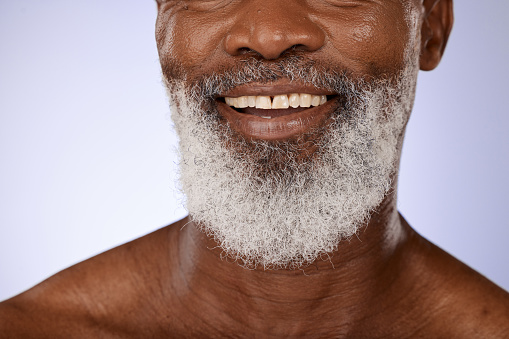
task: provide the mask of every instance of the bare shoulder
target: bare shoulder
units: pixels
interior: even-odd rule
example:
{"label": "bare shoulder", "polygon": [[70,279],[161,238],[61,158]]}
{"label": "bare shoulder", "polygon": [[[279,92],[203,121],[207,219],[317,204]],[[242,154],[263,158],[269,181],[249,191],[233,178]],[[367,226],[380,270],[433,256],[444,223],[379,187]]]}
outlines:
{"label": "bare shoulder", "polygon": [[13,298],[0,303],[0,338],[58,338],[62,337],[89,338],[102,338],[129,337],[130,330],[139,332],[144,330],[142,325],[134,328],[133,324],[138,321],[148,327],[157,320],[157,303],[146,303],[146,299],[161,300],[163,294],[168,293],[164,279],[168,279],[169,274],[159,274],[163,272],[172,272],[173,243],[176,247],[177,230],[183,226],[185,219],[89,259],[60,272],[27,291]]}
{"label": "bare shoulder", "polygon": [[415,233],[416,240],[419,248],[411,259],[415,268],[411,270],[415,278],[421,282],[415,287],[419,293],[419,304],[423,315],[423,328],[439,335],[436,337],[459,338],[509,338],[509,293],[504,290],[471,268]]}

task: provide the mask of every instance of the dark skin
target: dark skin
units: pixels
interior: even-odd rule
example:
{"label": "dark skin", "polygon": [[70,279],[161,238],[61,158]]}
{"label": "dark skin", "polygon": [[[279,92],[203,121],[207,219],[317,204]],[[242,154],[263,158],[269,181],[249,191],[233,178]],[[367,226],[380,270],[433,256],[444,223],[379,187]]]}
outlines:
{"label": "dark skin", "polygon": [[[397,211],[395,194],[389,194],[356,237],[342,242],[328,260],[318,260],[301,270],[249,270],[222,258],[216,243],[204,234],[187,218],[139,239],[104,253],[61,272],[26,292],[0,304],[0,338],[68,338],[259,337],[406,338],[509,338],[509,294],[417,234]],[[226,65],[231,65],[247,55],[274,61],[291,48],[319,61],[329,60],[343,64],[354,74],[368,77],[380,72],[391,74],[403,63],[403,48],[408,29],[403,20],[404,4],[410,4],[420,10],[421,36],[420,69],[431,70],[437,66],[443,53],[453,21],[451,0],[323,1],[297,1],[289,8],[274,0],[240,1],[189,1],[160,3],[156,35],[163,69],[167,60],[176,60],[193,76]],[[252,137],[278,139],[281,134],[259,134],[260,124],[250,122],[239,126],[237,132]],[[288,84],[276,83],[270,90]],[[266,16],[256,16],[260,8]],[[286,130],[286,134],[300,131]]]}

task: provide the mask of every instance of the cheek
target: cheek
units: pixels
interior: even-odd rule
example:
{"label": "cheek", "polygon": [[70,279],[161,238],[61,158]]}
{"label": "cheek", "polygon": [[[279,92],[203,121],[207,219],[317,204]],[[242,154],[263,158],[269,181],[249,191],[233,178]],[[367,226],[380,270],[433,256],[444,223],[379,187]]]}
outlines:
{"label": "cheek", "polygon": [[159,53],[161,60],[169,59],[177,62],[187,69],[199,68],[205,65],[212,59],[217,60],[217,55],[222,53],[222,42],[227,30],[227,20],[216,13],[214,18],[204,15],[193,13],[190,14],[186,11],[182,11],[164,20],[158,20],[158,26],[163,27],[158,32],[157,36]]}
{"label": "cheek", "polygon": [[402,68],[408,33],[408,29],[403,15],[391,16],[377,12],[368,12],[365,11],[340,18],[336,17],[327,21],[326,29],[329,36],[329,49],[336,59],[341,60],[345,65],[360,75],[364,74],[379,75],[385,73],[392,73]]}

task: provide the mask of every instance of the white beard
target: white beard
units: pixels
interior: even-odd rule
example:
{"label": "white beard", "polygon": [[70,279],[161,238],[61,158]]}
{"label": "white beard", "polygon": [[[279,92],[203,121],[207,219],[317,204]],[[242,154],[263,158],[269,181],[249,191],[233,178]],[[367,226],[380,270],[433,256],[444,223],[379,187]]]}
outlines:
{"label": "white beard", "polygon": [[[325,258],[338,247],[339,242],[356,234],[391,189],[391,178],[397,171],[398,147],[413,104],[417,71],[417,53],[411,51],[406,59],[406,68],[391,81],[383,80],[370,83],[341,81],[341,86],[349,91],[346,113],[341,107],[334,116],[332,124],[319,139],[316,155],[301,160],[290,154],[298,154],[298,144],[274,144],[262,141],[251,144],[234,137],[231,131],[220,127],[216,112],[210,105],[204,110],[205,98],[185,88],[185,81],[167,81],[170,98],[172,115],[180,140],[180,180],[192,220],[208,235],[215,239],[229,258],[248,268],[254,268],[260,265],[267,269],[286,268],[299,268],[320,258]],[[303,75],[294,71],[300,68],[286,65],[285,76],[321,86],[335,77],[320,70]],[[279,155],[284,155],[284,164],[278,164],[277,169],[267,173],[259,160],[267,157],[276,163]],[[233,75],[237,82],[249,82],[258,77],[250,72]],[[254,150],[240,157],[238,147]],[[226,79],[232,75],[221,75]],[[204,87],[211,87],[205,82]]]}

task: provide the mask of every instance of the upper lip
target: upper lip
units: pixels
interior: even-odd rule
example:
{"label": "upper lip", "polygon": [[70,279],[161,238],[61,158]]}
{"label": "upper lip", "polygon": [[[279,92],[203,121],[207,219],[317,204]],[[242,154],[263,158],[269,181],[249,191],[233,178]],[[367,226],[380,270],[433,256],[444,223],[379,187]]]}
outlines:
{"label": "upper lip", "polygon": [[270,96],[295,93],[303,93],[315,95],[335,95],[336,93],[326,90],[318,88],[308,84],[304,84],[296,82],[284,81],[279,81],[272,83],[252,83],[240,85],[226,92],[219,95],[218,97],[229,97],[252,96]]}

